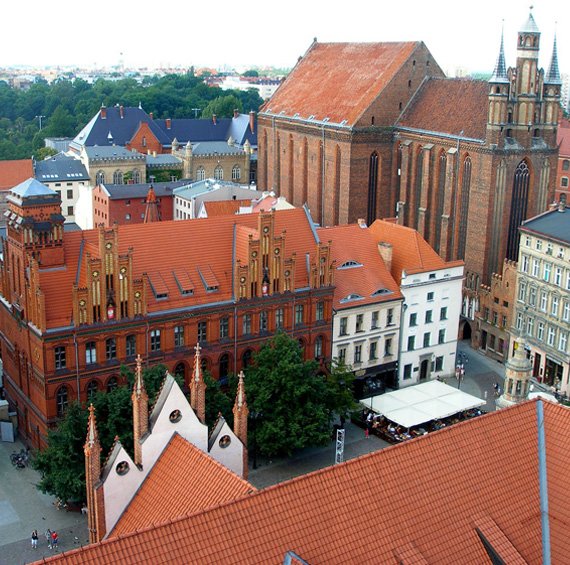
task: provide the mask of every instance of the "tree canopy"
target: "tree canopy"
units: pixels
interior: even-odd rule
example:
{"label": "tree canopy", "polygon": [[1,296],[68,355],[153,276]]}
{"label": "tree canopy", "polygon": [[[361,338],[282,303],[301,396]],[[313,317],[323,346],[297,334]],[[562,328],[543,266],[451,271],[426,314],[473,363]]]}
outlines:
{"label": "tree canopy", "polygon": [[235,107],[242,111],[257,111],[263,101],[254,88],[247,91],[222,91],[218,86],[209,86],[191,73],[183,74],[170,74],[163,77],[144,77],[141,83],[134,78],[124,78],[115,82],[100,78],[92,85],[81,79],[59,79],[49,85],[40,79],[26,91],[11,89],[5,81],[0,81],[0,160],[37,157],[46,137],[73,137],[89,122],[103,104],[109,107],[117,105],[128,106],[141,106],[148,113],[152,112],[155,118],[161,119],[168,118],[176,119],[194,117],[194,109],[204,109],[219,98],[213,108],[217,110],[201,117],[210,118],[213,112],[220,117],[231,117]]}

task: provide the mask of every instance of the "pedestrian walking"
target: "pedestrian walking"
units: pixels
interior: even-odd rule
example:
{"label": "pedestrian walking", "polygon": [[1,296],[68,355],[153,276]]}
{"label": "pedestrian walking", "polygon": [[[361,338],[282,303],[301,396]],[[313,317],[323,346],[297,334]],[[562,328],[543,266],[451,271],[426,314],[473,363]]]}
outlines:
{"label": "pedestrian walking", "polygon": [[369,431],[368,426],[365,431],[365,439],[369,439]]}
{"label": "pedestrian walking", "polygon": [[57,532],[54,531],[52,534],[52,545],[53,549],[57,549],[58,547],[58,536]]}
{"label": "pedestrian walking", "polygon": [[37,548],[38,540],[38,534],[37,530],[33,530],[31,534],[31,542],[32,548],[36,549]]}
{"label": "pedestrian walking", "polygon": [[44,535],[47,541],[49,549],[53,548],[52,547],[52,533],[50,529],[48,528],[45,533]]}

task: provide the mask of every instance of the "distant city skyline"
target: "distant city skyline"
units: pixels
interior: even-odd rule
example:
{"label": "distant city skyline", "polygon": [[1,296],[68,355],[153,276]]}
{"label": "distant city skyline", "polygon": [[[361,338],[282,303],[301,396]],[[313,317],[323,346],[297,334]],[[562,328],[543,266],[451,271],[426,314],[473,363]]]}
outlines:
{"label": "distant city skyline", "polygon": [[[21,66],[41,67],[56,66],[96,69],[123,66],[127,68],[233,67],[241,71],[254,66],[292,67],[311,45],[314,37],[320,42],[424,41],[444,71],[452,73],[457,67],[470,72],[492,72],[497,57],[503,20],[505,53],[508,66],[514,66],[516,58],[516,33],[529,16],[529,4],[516,0],[482,0],[469,9],[461,2],[446,0],[435,5],[417,0],[409,0],[405,3],[367,0],[356,0],[347,5],[349,9],[334,9],[329,3],[292,0],[284,4],[268,3],[255,6],[221,0],[216,3],[185,3],[153,6],[152,11],[130,3],[102,0],[88,12],[59,5],[54,9],[40,0],[30,0],[25,3],[11,3],[3,8],[5,26],[0,41],[0,67]],[[556,28],[560,73],[570,73],[570,3],[557,0],[538,0],[531,11],[541,34],[540,66],[547,69],[551,59],[554,35]]]}

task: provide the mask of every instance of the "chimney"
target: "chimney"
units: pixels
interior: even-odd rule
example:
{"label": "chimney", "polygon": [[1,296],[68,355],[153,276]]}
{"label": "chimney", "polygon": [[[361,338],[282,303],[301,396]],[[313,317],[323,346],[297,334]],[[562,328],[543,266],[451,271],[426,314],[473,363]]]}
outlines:
{"label": "chimney", "polygon": [[358,224],[360,228],[367,228],[367,225],[365,220],[361,218],[360,217],[357,221]]}
{"label": "chimney", "polygon": [[122,119],[124,118],[123,111],[123,106],[121,105],[120,107],[119,105],[120,117]]}
{"label": "chimney", "polygon": [[171,128],[171,120],[172,119],[168,118],[166,120],[166,126],[169,131]]}
{"label": "chimney", "polygon": [[101,119],[106,119],[106,107],[103,105],[102,104],[100,111]]}
{"label": "chimney", "polygon": [[212,118],[214,124],[215,126],[217,122],[216,121],[216,114],[214,114],[213,113]]}
{"label": "chimney", "polygon": [[378,250],[385,264],[387,269],[391,272],[392,257],[392,244],[385,242],[378,242]]}
{"label": "chimney", "polygon": [[153,112],[150,112],[149,115],[150,119],[153,120]]}
{"label": "chimney", "polygon": [[254,111],[250,111],[249,116],[250,127],[251,133],[254,133],[255,117],[255,113]]}
{"label": "chimney", "polygon": [[237,118],[239,113],[238,109],[234,109],[233,113],[233,117],[236,118]]}

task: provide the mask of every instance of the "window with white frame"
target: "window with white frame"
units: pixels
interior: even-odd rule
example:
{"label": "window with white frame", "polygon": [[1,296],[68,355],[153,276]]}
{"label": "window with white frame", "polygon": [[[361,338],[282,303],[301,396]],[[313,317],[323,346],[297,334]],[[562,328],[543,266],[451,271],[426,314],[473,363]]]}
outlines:
{"label": "window with white frame", "polygon": [[355,345],[354,354],[354,363],[361,363],[362,349],[362,345]]}
{"label": "window with white frame", "polygon": [[183,347],[184,345],[184,326],[182,325],[178,325],[174,327],[174,341],[175,347]]}
{"label": "window with white frame", "polygon": [[555,330],[553,327],[549,327],[548,329],[547,344],[549,346],[554,346],[555,336]]}
{"label": "window with white frame", "polygon": [[520,330],[522,329],[523,321],[523,317],[522,313],[518,313],[517,315],[516,326],[518,330]]}
{"label": "window with white frame", "polygon": [[205,178],[205,170],[203,166],[199,166],[196,171],[196,180],[199,181],[203,181]]}
{"label": "window with white frame", "polygon": [[547,292],[543,291],[541,291],[540,296],[540,306],[539,306],[542,311],[546,311],[547,308],[548,296]]}
{"label": "window with white frame", "polygon": [[558,317],[559,301],[559,297],[555,296],[553,296],[551,302],[551,315],[554,317]]}
{"label": "window with white frame", "polygon": [[527,273],[529,272],[529,258],[528,256],[523,254],[522,257],[522,261],[521,268],[522,272]]}
{"label": "window with white frame", "polygon": [[156,351],[160,350],[161,346],[161,334],[160,330],[156,329],[155,330],[151,330],[150,335],[150,347],[151,351]]}
{"label": "window with white frame", "polygon": [[532,274],[533,277],[538,277],[539,275],[539,270],[540,264],[539,260],[535,259],[533,259]]}
{"label": "window with white frame", "polygon": [[392,338],[387,338],[385,339],[384,348],[384,356],[391,356],[392,354]]}
{"label": "window with white frame", "polygon": [[541,251],[542,249],[542,240],[538,239],[537,238],[535,245],[536,250]]}
{"label": "window with white frame", "polygon": [[356,323],[355,330],[356,332],[360,332],[363,331],[363,314],[357,314],[356,319]]}
{"label": "window with white frame", "polygon": [[541,341],[544,339],[544,323],[540,321],[539,321],[537,325],[537,339]]}
{"label": "window with white frame", "polygon": [[114,338],[110,338],[106,340],[106,358],[108,361],[116,358],[116,341]]}
{"label": "window with white frame", "polygon": [[86,343],[85,348],[86,360],[86,364],[93,364],[97,362],[96,355],[96,342],[92,341]]}
{"label": "window with white frame", "polygon": [[299,325],[303,324],[304,318],[303,320],[304,314],[304,306],[302,305],[296,305],[295,310],[295,325]]}
{"label": "window with white frame", "polygon": [[229,337],[229,318],[225,317],[226,318],[221,318],[219,324],[219,333],[220,339],[224,339]]}
{"label": "window with white frame", "polygon": [[376,329],[378,326],[379,312],[377,311],[373,311],[371,317],[371,329]]}
{"label": "window with white frame", "polygon": [[549,263],[545,263],[544,265],[543,274],[543,279],[545,282],[549,282],[550,278],[551,269],[551,265]]}
{"label": "window with white frame", "polygon": [[223,169],[219,164],[214,170],[214,179],[219,180],[223,180]]}
{"label": "window with white frame", "polygon": [[197,325],[197,340],[199,343],[206,342],[208,337],[207,334],[207,322],[205,321],[200,321]]}
{"label": "window with white frame", "polygon": [[347,321],[348,321],[347,317],[341,317],[340,320],[339,335],[342,336],[346,335],[347,333]]}
{"label": "window with white frame", "polygon": [[563,302],[562,316],[562,320],[566,321],[570,321],[570,302],[566,301]]}
{"label": "window with white frame", "polygon": [[530,316],[527,319],[527,324],[526,333],[530,336],[534,335],[533,334],[534,317]]}
{"label": "window with white frame", "polygon": [[561,332],[559,338],[559,350],[564,353],[568,352],[567,351],[567,337],[568,339],[567,333],[563,332]]}
{"label": "window with white frame", "polygon": [[276,329],[283,328],[284,326],[284,311],[281,307],[275,311],[275,319]]}
{"label": "window with white frame", "polygon": [[247,335],[251,334],[251,315],[249,314],[244,314],[242,322],[242,331],[243,335]]}
{"label": "window with white frame", "polygon": [[554,284],[558,285],[556,286],[561,286],[562,282],[562,268],[558,267],[556,267],[554,277]]}
{"label": "window with white frame", "polygon": [[371,342],[370,345],[370,354],[369,358],[370,360],[374,360],[377,359],[377,342]]}
{"label": "window with white frame", "polygon": [[322,357],[323,353],[323,339],[320,335],[319,337],[317,337],[315,341],[314,350],[315,358],[317,358]]}
{"label": "window with white frame", "polygon": [[531,286],[529,290],[529,304],[532,306],[536,306],[536,301],[537,289]]}
{"label": "window with white frame", "polygon": [[553,255],[553,244],[550,242],[548,242],[547,245],[545,252],[550,255]]}
{"label": "window with white frame", "polygon": [[232,180],[235,181],[236,181],[240,180],[240,168],[238,165],[234,165],[232,168]]}
{"label": "window with white frame", "polygon": [[525,238],[525,247],[530,247],[531,245],[531,237],[528,235],[526,235]]}
{"label": "window with white frame", "polygon": [[518,300],[522,302],[525,300],[526,292],[526,283],[522,282],[519,283],[518,296]]}
{"label": "window with white frame", "polygon": [[[387,312],[387,326],[390,326],[394,324],[393,318],[394,316],[394,310],[393,308],[389,308]],[[569,276],[569,286],[570,284],[570,274]]]}
{"label": "window with white frame", "polygon": [[324,319],[324,302],[318,302],[316,306],[316,320],[317,322],[325,320]]}

